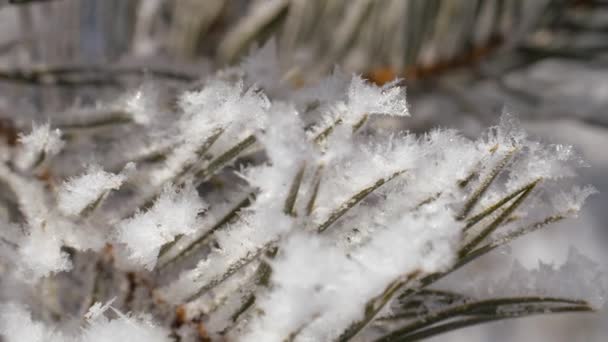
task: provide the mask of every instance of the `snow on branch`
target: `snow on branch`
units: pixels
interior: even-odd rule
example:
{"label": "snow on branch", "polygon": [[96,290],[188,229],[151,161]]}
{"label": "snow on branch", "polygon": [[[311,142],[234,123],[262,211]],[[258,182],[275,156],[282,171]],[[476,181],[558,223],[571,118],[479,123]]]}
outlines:
{"label": "snow on branch", "polygon": [[25,170],[36,168],[55,155],[59,153],[64,146],[65,142],[61,138],[61,131],[57,129],[51,130],[49,123],[38,126],[34,125],[30,133],[20,135],[19,140],[23,149],[19,154],[16,163],[20,169]]}
{"label": "snow on branch", "polygon": [[[463,318],[455,326],[541,313],[590,311],[600,306],[608,286],[606,275],[575,253],[565,268],[576,275],[566,276],[545,265],[527,275],[536,278],[532,287],[515,279],[527,279],[523,271],[498,284],[486,285],[487,296],[456,292],[454,287],[438,293],[433,284],[512,240],[557,221],[575,217],[594,188],[572,186],[578,168],[585,166],[569,146],[544,144],[526,135],[513,115],[505,113],[499,123],[474,140],[450,129],[436,129],[423,134],[377,130],[370,115],[410,116],[404,88],[396,81],[379,88],[356,75],[349,77],[338,70],[315,86],[292,89],[271,42],[236,68],[217,73],[176,96],[168,107],[155,108],[161,88],[141,88],[121,105],[134,113],[120,124],[133,129],[132,136],[124,137],[111,130],[95,130],[95,137],[116,140],[121,149],[91,151],[77,144],[83,127],[117,123],[105,117],[63,124],[76,138],[63,142],[61,132],[43,124],[20,138],[20,146],[0,148],[1,213],[7,213],[0,236],[0,255],[7,256],[0,269],[0,289],[10,297],[29,299],[31,314],[20,303],[1,304],[0,331],[7,341],[169,341],[169,336],[189,339],[226,338],[237,341],[348,341],[385,332],[378,340],[415,339],[449,330],[444,318]],[[81,149],[99,163],[78,176],[63,154]],[[508,284],[512,280],[515,297],[492,297],[510,292],[499,286]],[[112,307],[135,314],[123,314],[99,303],[115,297]],[[132,141],[149,142],[148,150],[131,146]],[[81,317],[89,309],[83,321],[67,323],[68,317]],[[575,292],[575,278],[585,285]],[[147,313],[160,320],[154,325]],[[76,333],[68,327],[83,326]]]}
{"label": "snow on branch", "polygon": [[[97,166],[89,166],[86,173],[78,177],[70,179],[63,184],[58,194],[58,207],[61,212],[66,215],[81,215],[86,208],[90,210],[99,205],[105,196],[112,190],[118,189],[126,179],[126,174],[113,174],[102,170]],[[135,168],[134,164],[130,163],[125,168],[126,172]]]}
{"label": "snow on branch", "polygon": [[129,258],[134,262],[151,270],[155,266],[160,248],[164,245],[173,241],[177,236],[192,234],[197,228],[197,217],[206,207],[196,191],[191,186],[181,189],[177,189],[173,186],[166,186],[159,197],[154,203],[151,208],[144,212],[138,212],[132,217],[117,223],[117,241],[127,246]]}

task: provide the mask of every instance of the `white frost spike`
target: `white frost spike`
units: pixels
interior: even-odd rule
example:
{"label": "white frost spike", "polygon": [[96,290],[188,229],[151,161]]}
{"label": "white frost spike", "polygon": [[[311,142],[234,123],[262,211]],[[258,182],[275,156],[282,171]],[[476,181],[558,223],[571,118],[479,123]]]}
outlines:
{"label": "white frost spike", "polygon": [[67,342],[72,340],[66,338],[58,332],[41,322],[33,321],[30,312],[24,306],[13,303],[9,303],[0,305],[0,333],[4,342]]}
{"label": "white frost spike", "polygon": [[119,317],[116,319],[110,320],[101,315],[89,322],[89,326],[85,328],[79,340],[81,342],[111,342],[118,341],[141,342],[169,342],[174,340],[169,338],[169,332],[165,329],[154,324],[149,317],[143,316],[131,317],[114,310]]}
{"label": "white frost spike", "polygon": [[259,306],[264,314],[256,317],[242,341],[282,341],[291,334],[301,329],[295,341],[333,341],[352,323],[361,319],[367,302],[382,293],[390,283],[402,276],[416,272],[429,273],[441,271],[451,264],[454,258],[459,233],[453,229],[454,221],[451,212],[441,204],[434,204],[432,209],[417,218],[408,217],[398,218],[383,230],[378,232],[370,243],[348,254],[316,235],[294,235],[283,244],[282,250],[284,254],[273,263],[272,281],[274,285],[272,292],[260,299]]}
{"label": "white frost spike", "polygon": [[262,165],[248,169],[243,176],[251,185],[260,189],[255,202],[240,214],[240,220],[219,231],[214,234],[218,248],[211,251],[207,257],[199,262],[195,269],[183,272],[176,281],[161,290],[166,300],[177,303],[194,294],[200,289],[220,281],[224,278],[228,271],[252,259],[271,243],[277,240],[293,227],[293,219],[284,213],[284,202],[288,195],[291,183],[302,164],[312,153],[307,146],[299,117],[292,107],[284,105],[276,105],[269,111],[268,122],[268,129],[258,135],[259,141],[264,145],[272,165]]}
{"label": "white frost spike", "polygon": [[146,126],[151,124],[159,114],[158,105],[155,100],[159,97],[159,90],[150,84],[145,84],[138,89],[123,100],[123,104],[124,108],[133,119],[135,123]]}
{"label": "white frost spike", "polygon": [[85,209],[101,200],[109,191],[118,189],[122,185],[126,178],[125,173],[134,168],[134,163],[129,163],[125,168],[125,172],[119,174],[115,174],[104,171],[98,166],[90,166],[85,174],[71,179],[63,183],[58,195],[58,207],[61,212],[66,215],[80,215]]}
{"label": "white frost spike", "polygon": [[252,51],[244,60],[241,65],[250,84],[257,84],[269,94],[275,94],[283,92],[289,88],[281,85],[281,73],[280,66],[277,54],[277,48],[275,39],[271,38],[260,48],[252,50]]}
{"label": "white frost spike", "polygon": [[197,215],[207,207],[192,186],[179,190],[172,186],[166,186],[154,204],[148,211],[137,213],[134,217],[121,221],[117,227],[117,240],[128,247],[130,259],[150,270],[154,268],[160,248],[165,244],[174,240],[176,236],[182,234],[186,235],[194,232],[197,226]]}
{"label": "white frost spike", "polygon": [[45,231],[39,227],[35,227],[30,233],[20,246],[19,253],[24,264],[21,271],[25,278],[30,278],[35,279],[49,275],[49,274],[67,270],[71,268],[71,264],[66,253],[62,251],[63,241],[57,236]]}
{"label": "white frost spike", "polygon": [[576,186],[572,188],[569,192],[564,192],[562,191],[550,199],[555,209],[559,213],[564,213],[569,215],[572,217],[576,217],[582,206],[588,197],[592,195],[599,193],[593,186],[587,186],[582,187]]}
{"label": "white frost spike", "polygon": [[392,82],[380,87],[368,83],[359,76],[353,76],[348,91],[347,109],[345,119],[347,123],[356,124],[364,114],[383,114],[399,116],[409,116],[404,89],[396,84],[396,82]]}
{"label": "white frost spike", "polygon": [[269,100],[254,88],[245,89],[242,81],[234,83],[218,80],[211,80],[199,91],[193,91],[182,94],[179,99],[179,105],[185,114],[177,124],[179,132],[176,140],[177,146],[167,158],[164,167],[152,173],[151,178],[153,185],[157,186],[165,183],[184,170],[187,165],[191,165],[201,158],[200,150],[210,138],[220,130],[225,130],[223,136],[232,134],[236,135],[254,131],[260,128],[259,121],[263,118],[265,113],[270,106]]}
{"label": "white frost spike", "polygon": [[480,299],[491,298],[498,296],[546,296],[586,300],[596,308],[605,307],[608,297],[608,271],[574,248],[570,248],[566,262],[559,266],[540,262],[536,269],[527,269],[517,261],[513,262],[511,269],[502,275],[493,277],[467,277],[467,286],[461,291]]}
{"label": "white frost spike", "polygon": [[111,303],[103,305],[99,303],[94,306],[95,314],[86,317],[87,323],[82,329],[80,333],[75,335],[69,335],[42,322],[34,321],[29,311],[21,305],[11,303],[0,305],[0,332],[5,342],[111,342],[118,341],[141,342],[171,342],[168,331],[153,324],[149,318],[144,316],[132,317],[115,311],[119,318],[111,320],[103,316],[103,312],[96,312],[100,310],[105,310]]}
{"label": "white frost spike", "polygon": [[333,70],[332,74],[320,80],[317,84],[306,86],[298,90],[294,94],[294,100],[300,110],[305,111],[309,105],[318,105],[321,109],[321,111],[330,104],[338,101],[342,101],[346,99],[345,91],[348,87],[350,82],[350,77],[337,66]]}
{"label": "white frost spike", "polygon": [[22,170],[30,169],[40,165],[46,160],[60,152],[60,150],[64,147],[65,143],[61,138],[62,133],[59,129],[51,130],[49,123],[39,126],[34,125],[32,131],[26,135],[20,135],[19,140],[22,145],[22,150],[16,161],[16,165]]}
{"label": "white frost spike", "polygon": [[184,112],[185,118],[180,123],[180,129],[184,135],[184,139],[189,142],[205,140],[214,129],[223,128],[230,124],[244,125],[254,123],[262,117],[266,110],[270,107],[270,103],[266,96],[259,92],[254,87],[246,90],[242,81],[234,83],[218,80],[211,80],[202,90],[184,93],[179,100],[179,104]]}
{"label": "white frost spike", "polygon": [[102,315],[110,308],[112,304],[116,299],[116,297],[115,297],[109,301],[105,304],[100,303],[102,302],[97,302],[93,305],[92,305],[84,316],[85,320],[91,321],[96,319]]}

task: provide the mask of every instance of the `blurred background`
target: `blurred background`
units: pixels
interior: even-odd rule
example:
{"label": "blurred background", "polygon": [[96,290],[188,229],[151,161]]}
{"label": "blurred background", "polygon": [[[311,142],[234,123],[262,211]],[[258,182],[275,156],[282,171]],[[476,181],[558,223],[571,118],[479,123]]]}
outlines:
{"label": "blurred background", "polygon": [[[183,0],[0,0],[0,135],[11,142],[16,132],[36,121],[61,122],[62,115],[84,115],[83,108],[96,108],[146,84],[162,84],[169,92],[186,88],[219,69],[238,63],[251,51],[271,40],[278,52],[279,74],[295,87],[311,83],[338,65],[345,71],[360,73],[378,85],[402,77],[407,87],[412,119],[384,123],[421,133],[435,126],[454,127],[473,137],[495,123],[504,110],[517,114],[528,132],[546,141],[573,144],[590,166],[582,171],[582,183],[594,184],[601,192],[590,200],[580,218],[523,238],[512,246],[510,257],[518,258],[526,267],[535,267],[539,261],[563,263],[571,245],[608,268],[608,210],[608,112],[608,0]],[[607,341],[608,321],[605,317],[564,315],[511,321],[471,328],[437,337],[433,341]]]}

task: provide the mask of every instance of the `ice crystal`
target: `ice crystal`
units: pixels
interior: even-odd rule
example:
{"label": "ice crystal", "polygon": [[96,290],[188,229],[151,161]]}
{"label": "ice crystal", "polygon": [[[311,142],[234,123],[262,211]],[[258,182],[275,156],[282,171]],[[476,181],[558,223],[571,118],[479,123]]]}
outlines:
{"label": "ice crystal", "polygon": [[[58,207],[61,212],[66,215],[79,215],[89,206],[99,202],[109,191],[118,189],[126,179],[125,174],[113,174],[102,170],[96,166],[90,166],[85,174],[68,180],[62,186],[58,194]],[[126,167],[130,169],[134,168],[134,164],[130,164]]]}
{"label": "ice crystal", "polygon": [[26,135],[20,135],[19,140],[22,146],[22,150],[16,161],[17,165],[23,170],[39,166],[46,160],[52,157],[61,151],[65,143],[61,138],[61,133],[59,129],[51,130],[49,123],[38,126],[34,125],[31,132]]}
{"label": "ice crystal", "polygon": [[159,250],[165,244],[174,240],[176,236],[194,233],[197,227],[197,216],[206,208],[196,191],[191,186],[178,190],[171,186],[166,186],[151,208],[144,212],[136,213],[134,217],[122,221],[117,224],[117,241],[126,245],[129,251],[129,258],[148,269],[152,269],[155,265]]}

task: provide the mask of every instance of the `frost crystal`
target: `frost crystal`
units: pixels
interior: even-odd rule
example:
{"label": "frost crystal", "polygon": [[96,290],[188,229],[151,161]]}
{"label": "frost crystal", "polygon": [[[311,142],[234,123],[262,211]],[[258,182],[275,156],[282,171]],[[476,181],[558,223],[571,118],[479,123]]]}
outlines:
{"label": "frost crystal", "polygon": [[154,185],[161,185],[192,167],[203,155],[219,136],[234,134],[252,133],[260,127],[259,122],[270,105],[268,99],[254,88],[245,89],[242,81],[234,83],[221,80],[212,80],[199,91],[193,91],[182,94],[179,99],[179,105],[183,112],[183,117],[176,123],[177,132],[174,143],[176,146],[165,162],[165,167],[155,171],[151,176]]}
{"label": "frost crystal", "polygon": [[509,296],[527,296],[531,295],[570,298],[586,298],[597,310],[605,307],[608,297],[608,271],[572,247],[564,264],[558,266],[541,262],[533,269],[527,269],[515,260],[509,270],[498,276],[491,279],[486,278],[470,279],[469,287],[464,289],[464,293],[470,293],[477,298],[491,298],[496,295]]}
{"label": "frost crystal", "polygon": [[17,161],[17,165],[23,170],[24,170],[36,167],[42,164],[47,159],[52,157],[61,151],[65,144],[61,137],[62,133],[59,129],[51,130],[49,123],[38,126],[34,126],[29,134],[20,136],[19,140],[22,145],[22,150]]}
{"label": "frost crystal", "polygon": [[136,90],[123,99],[122,100],[119,107],[123,107],[136,124],[147,126],[153,123],[154,121],[159,119],[160,113],[159,103],[157,103],[160,96],[159,91],[153,84],[144,84]]}
{"label": "frost crystal", "polygon": [[197,227],[197,217],[206,207],[195,190],[190,186],[179,190],[172,186],[166,186],[160,196],[148,211],[137,213],[134,217],[121,221],[117,226],[117,241],[126,245],[129,251],[129,258],[150,270],[154,268],[160,248],[165,244],[174,240],[176,236],[190,234],[194,232]]}
{"label": "frost crystal", "polygon": [[72,266],[66,253],[61,250],[62,242],[58,236],[54,236],[50,234],[46,234],[42,229],[34,229],[20,247],[19,252],[24,261],[27,266],[28,272],[32,272],[32,276],[36,277],[41,276],[45,276],[52,272],[58,272],[67,270]]}
{"label": "frost crystal", "polygon": [[103,316],[99,316],[88,322],[88,326],[83,330],[82,335],[78,341],[83,342],[110,342],[118,340],[122,341],[143,342],[170,342],[169,334],[165,329],[155,325],[149,318],[144,316],[136,317],[131,317],[115,311],[119,318],[110,320]]}
{"label": "frost crystal", "polygon": [[[125,174],[113,174],[102,170],[97,166],[90,166],[85,174],[67,181],[62,186],[58,194],[58,208],[66,215],[77,215],[83,212],[86,208],[99,202],[109,191],[118,189],[126,179]],[[127,166],[128,170],[135,167],[132,163]]]}
{"label": "frost crystal", "polygon": [[[300,340],[334,340],[352,322],[362,319],[366,303],[387,288],[395,279],[416,273],[430,273],[439,271],[451,264],[458,232],[450,228],[455,224],[448,210],[440,214],[433,211],[429,218],[425,212],[418,218],[397,219],[387,229],[377,233],[376,237],[367,245],[347,255],[340,249],[314,236],[294,235],[284,244],[285,254],[273,263],[272,281],[277,288],[260,301],[260,307],[265,313],[252,323],[251,331],[244,336],[243,340],[281,341],[283,337],[301,329]],[[302,322],[311,322],[306,326],[302,326]]]}
{"label": "frost crystal", "polygon": [[25,341],[38,342],[109,342],[117,340],[139,342],[167,342],[171,341],[166,330],[155,325],[147,317],[131,317],[116,311],[117,319],[108,319],[102,313],[108,308],[110,303],[103,306],[99,303],[95,304],[92,309],[95,313],[89,312],[86,316],[87,322],[80,332],[62,332],[41,322],[34,321],[27,309],[20,305],[12,303],[0,306],[0,332],[6,342],[21,342]]}
{"label": "frost crystal", "polygon": [[366,114],[383,114],[401,116],[409,116],[407,105],[403,88],[396,85],[397,81],[388,84],[382,87],[378,87],[370,84],[358,76],[353,76],[348,91],[348,96],[346,112],[348,118],[353,118],[351,124],[356,123],[357,119]]}
{"label": "frost crystal", "polygon": [[588,197],[594,194],[597,194],[598,192],[594,187],[589,185],[584,187],[575,186],[568,192],[561,191],[556,195],[552,199],[552,203],[556,210],[556,211],[564,213],[575,217],[581,209],[584,203]]}
{"label": "frost crystal", "polygon": [[257,84],[269,94],[280,94],[287,88],[276,81],[281,79],[280,68],[280,64],[278,60],[276,43],[275,39],[270,39],[260,48],[251,53],[248,57],[245,58],[241,65],[249,84]]}
{"label": "frost crystal", "polygon": [[37,342],[66,342],[70,340],[40,322],[33,321],[30,313],[23,306],[12,303],[0,305],[0,332],[6,342],[20,342],[24,341]]}

